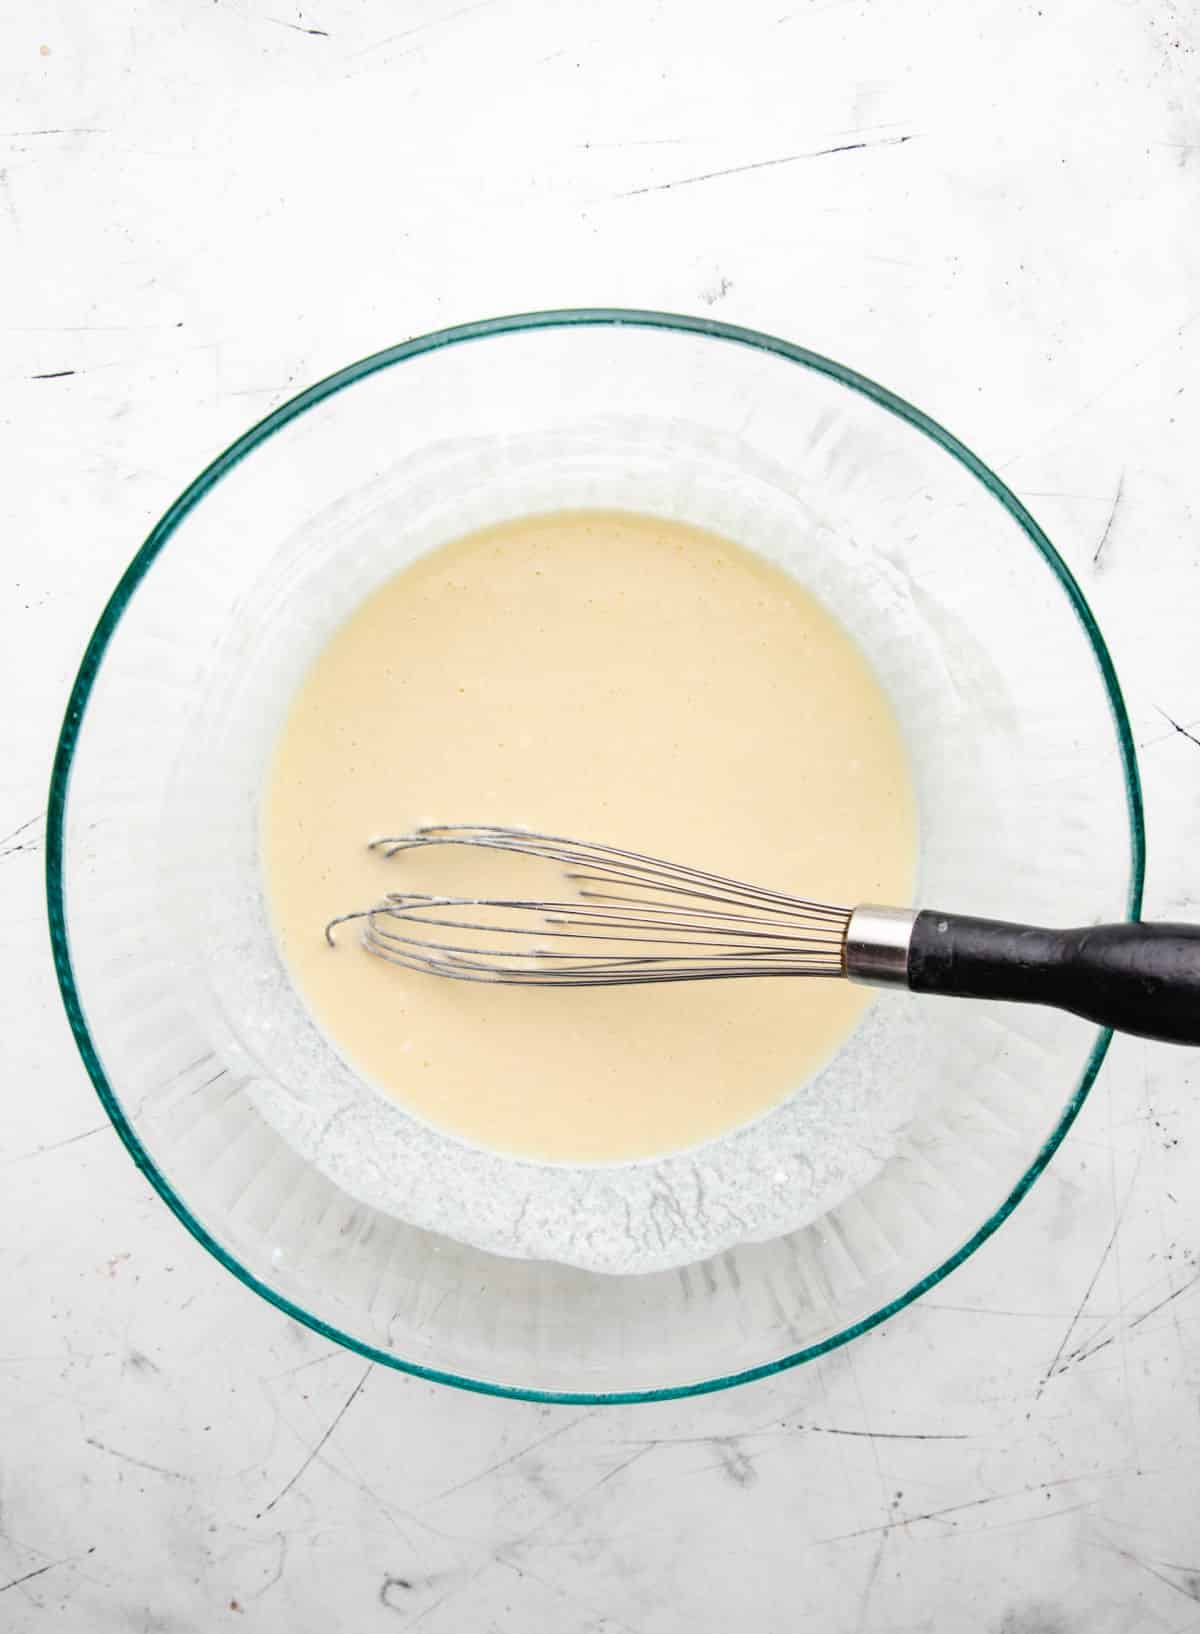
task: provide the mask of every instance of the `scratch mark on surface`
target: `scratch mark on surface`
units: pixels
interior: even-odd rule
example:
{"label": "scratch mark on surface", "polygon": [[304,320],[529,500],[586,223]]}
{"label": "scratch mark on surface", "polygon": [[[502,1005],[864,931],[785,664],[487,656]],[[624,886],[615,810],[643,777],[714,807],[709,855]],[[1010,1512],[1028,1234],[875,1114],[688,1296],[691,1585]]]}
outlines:
{"label": "scratch mark on surface", "polygon": [[1068,1315],[1066,1311],[1048,1310],[1038,1310],[992,1307],[971,1304],[964,1305],[934,1301],[923,1301],[921,1309],[984,1316],[993,1316],[1005,1318],[1020,1318],[1024,1320],[1058,1320]]}
{"label": "scratch mark on surface", "polygon": [[1098,1471],[1084,1475],[1062,1478],[968,1501],[932,1511],[898,1517],[873,1526],[814,1540],[819,1543],[829,1543],[845,1541],[929,1520],[940,1519],[950,1515],[1018,1497],[1029,1496],[1036,1493],[1090,1479],[1098,1479],[1112,1471]]}
{"label": "scratch mark on surface", "polygon": [[885,1530],[881,1530],[870,1568],[860,1597],[856,1625],[856,1634],[862,1634],[865,1627],[871,1598],[879,1573],[884,1552],[887,1546],[889,1533]]}
{"label": "scratch mark on surface", "polygon": [[[1172,342],[1180,340],[1200,317],[1199,308],[1159,338],[1140,356],[1116,372],[1091,395],[1076,405],[1063,416],[1040,430],[1036,447],[1044,448],[1049,438],[1085,413],[1106,396],[1112,389],[1137,372],[1152,358]],[[1001,470],[1023,459],[1029,451],[1028,446],[996,462],[996,468]]]}
{"label": "scratch mark on surface", "polygon": [[[462,1540],[434,1526],[410,1510],[390,1502],[362,1478],[361,1472],[352,1465],[345,1448],[340,1447],[336,1460],[328,1456],[322,1459],[324,1469],[331,1478],[341,1482],[372,1502],[378,1511],[409,1550],[413,1547],[410,1527],[414,1527],[445,1544],[457,1546]],[[280,1414],[280,1422],[287,1422]]]}
{"label": "scratch mark on surface", "polygon": [[[1177,732],[1173,730],[1154,737],[1138,741],[1137,747],[1140,751],[1164,742],[1172,741]],[[1194,726],[1200,725],[1200,718],[1177,724],[1189,729]]]}
{"label": "scratch mark on surface", "polygon": [[1110,1335],[1094,1343],[1085,1345],[1073,1351],[1060,1363],[1056,1371],[1060,1374],[1090,1358],[1115,1342],[1116,1335]]}
{"label": "scratch mark on surface", "polygon": [[292,1477],[258,1515],[268,1514],[294,1486],[300,1479],[328,1441],[362,1389],[375,1364],[369,1361],[363,1372],[347,1398],[321,1437]]}
{"label": "scratch mark on surface", "polygon": [[34,380],[46,380],[62,378],[74,376],[77,372],[74,368],[33,374],[27,378]]}
{"label": "scratch mark on surface", "polygon": [[[835,1427],[796,1422],[791,1424],[774,1424],[740,1431],[735,1438],[740,1442],[759,1441],[783,1437],[792,1437],[807,1433],[880,1440],[909,1441],[966,1441],[974,1438],[967,1432],[893,1432]],[[708,1435],[631,1438],[625,1444],[649,1447],[711,1445],[715,1438]]]}
{"label": "scratch mark on surface", "polygon": [[1060,1361],[1100,1276],[1111,1254],[1122,1221],[1118,1218],[1098,1263],[1052,1358],[1037,1387],[1034,1397],[1035,1403],[1039,1400],[1048,1382],[1059,1370]]}
{"label": "scratch mark on surface", "polygon": [[495,1559],[489,1559],[470,1573],[461,1581],[454,1585],[411,1620],[408,1627],[416,1627],[440,1607],[472,1585],[478,1578],[497,1564],[503,1564]]}
{"label": "scratch mark on surface", "polygon": [[527,1565],[520,1566],[499,1557],[495,1563],[520,1579],[528,1578],[561,1598],[569,1605],[588,1614],[587,1626],[591,1634],[606,1634],[610,1628],[625,1630],[627,1634],[641,1634],[641,1630],[608,1611],[601,1611],[561,1585],[533,1570]]}
{"label": "scratch mark on surface", "polygon": [[646,185],[609,196],[615,200],[629,198],[696,184],[740,174],[788,165],[807,160],[878,147],[901,145],[915,139],[917,132],[904,135],[847,143],[809,152],[786,155],[677,179],[662,183]]}
{"label": "scratch mark on surface", "polygon": [[1095,567],[1099,565],[1101,556],[1110,536],[1116,514],[1122,499],[1126,473],[1124,467],[1120,474],[1108,517],[1103,531],[1094,553],[1092,560]]}
{"label": "scratch mark on surface", "polygon": [[316,1366],[324,1365],[333,1360],[345,1358],[345,1351],[339,1347],[321,1356],[316,1357],[275,1374],[267,1375],[267,1382],[271,1382],[288,1377]]}
{"label": "scratch mark on surface", "polygon": [[513,1565],[506,1557],[507,1553],[523,1548],[533,1538],[544,1531],[562,1516],[577,1508],[596,1492],[623,1473],[647,1455],[652,1448],[644,1444],[582,1490],[560,1504],[527,1531],[495,1552],[493,1559],[494,1563]]}
{"label": "scratch mark on surface", "polygon": [[961,1441],[972,1439],[967,1433],[929,1432],[888,1432],[808,1425],[801,1425],[797,1427],[810,1433],[867,1438],[874,1440]]}
{"label": "scratch mark on surface", "polygon": [[265,20],[276,25],[281,26],[306,35],[329,38],[329,32],[323,29],[290,22],[289,20],[267,17]]}
{"label": "scratch mark on surface", "polygon": [[1025,498],[1054,497],[1075,499],[1098,503],[1108,502],[1110,497],[1106,494],[1098,495],[1075,490],[1034,490],[1022,486],[1020,490],[1020,497]]}
{"label": "scratch mark on surface", "polygon": [[429,19],[408,29],[387,37],[372,44],[350,55],[357,57],[369,54],[383,49],[392,44],[424,32],[431,28],[443,25],[495,3],[495,0],[474,0],[474,3],[463,7],[439,17]]}
{"label": "scratch mark on surface", "polygon": [[190,1482],[192,1478],[184,1473],[167,1468],[125,1453],[89,1436],[85,1436],[83,1441],[94,1448],[125,1463],[156,1473],[170,1479],[186,1482]]}
{"label": "scratch mark on surface", "polygon": [[[1194,1602],[1200,1601],[1200,1575],[1190,1568],[1177,1567],[1165,1562],[1154,1564],[1125,1548],[1097,1540],[1092,1546],[1106,1549],[1145,1571],[1176,1592]],[[1181,1584],[1167,1574],[1168,1570],[1184,1573],[1184,1580]]]}
{"label": "scratch mark on surface", "polygon": [[[884,1474],[879,1448],[875,1437],[869,1440],[870,1455],[878,1486],[880,1507],[883,1514],[890,1519],[894,1518],[903,1495],[901,1490],[889,1490],[890,1484]],[[856,1634],[861,1634],[866,1624],[870,1601],[890,1534],[885,1528],[879,1534],[878,1544],[868,1578],[859,1601],[856,1623]],[[855,1356],[851,1352],[847,1358],[850,1375],[861,1416],[865,1420],[869,1415]],[[824,1385],[823,1398],[828,1402],[828,1387]]]}
{"label": "scratch mark on surface", "polygon": [[1159,706],[1155,705],[1157,711],[1176,732],[1200,748],[1200,738],[1171,716]]}
{"label": "scratch mark on surface", "polygon": [[82,1132],[45,1146],[39,1147],[8,1160],[5,1166],[39,1157],[90,1138],[98,1133],[114,1130],[111,1122],[105,1122]]}
{"label": "scratch mark on surface", "polygon": [[61,1363],[66,1362],[68,1367],[78,1362],[88,1362],[115,1357],[118,1353],[114,1350],[106,1350],[86,1352],[69,1349],[66,1353],[58,1352],[0,1355],[0,1364],[9,1365],[48,1362]]}
{"label": "scratch mark on surface", "polygon": [[985,1533],[992,1534],[1019,1527],[1023,1528],[1046,1521],[1058,1519],[1087,1510],[1093,1509],[1104,1500],[1097,1496],[1077,1503],[1042,1510],[1032,1516],[1022,1516],[1011,1521],[989,1521],[980,1527],[956,1530],[955,1538],[967,1538]]}
{"label": "scratch mark on surface", "polygon": [[462,1491],[479,1481],[507,1467],[566,1432],[594,1414],[596,1409],[589,1408],[514,1452],[473,1475],[435,1494],[428,1502],[437,1502]]}
{"label": "scratch mark on surface", "polygon": [[1200,1272],[1176,1289],[1170,1293],[1133,1320],[1129,1325],[1131,1329],[1137,1327],[1151,1316],[1183,1295],[1200,1282]]}
{"label": "scratch mark on surface", "polygon": [[289,1546],[288,1536],[283,1532],[278,1532],[276,1536],[279,1548],[278,1557],[273,1572],[265,1583],[258,1589],[246,1597],[251,1600],[256,1600],[262,1598],[280,1581],[286,1564]]}
{"label": "scratch mark on surface", "polygon": [[[595,142],[590,141],[574,144],[575,149],[588,151],[597,150],[622,150],[648,146],[683,145],[688,139],[677,137],[675,138],[640,139],[621,141]],[[541,61],[551,60],[547,58]]]}
{"label": "scratch mark on surface", "polygon": [[0,1587],[0,1594],[10,1589],[18,1586],[40,1576],[65,1562],[59,1561],[50,1563],[11,1580]]}
{"label": "scratch mark on surface", "polygon": [[[179,1099],[178,1105],[182,1106],[225,1078],[229,1075],[229,1068],[222,1066],[214,1073],[185,1092]],[[183,1076],[189,1069],[185,1068],[167,1080],[168,1084]]]}
{"label": "scratch mark on surface", "polygon": [[1159,1311],[1200,1283],[1200,1272],[1127,1323],[1120,1331],[1084,1343],[1066,1355],[1058,1365],[1056,1372],[1061,1374],[1071,1367],[1081,1364],[1139,1326]]}
{"label": "scratch mark on surface", "polygon": [[0,839],[0,858],[22,851],[37,849],[41,842],[41,836],[30,836],[24,839],[19,838],[43,819],[45,813],[40,813],[20,824],[9,833]]}
{"label": "scratch mark on surface", "polygon": [[[28,1582],[64,1564],[68,1564],[79,1558],[79,1556],[67,1556],[38,1567],[11,1580],[0,1586],[0,1594]],[[85,1557],[95,1553],[95,1546],[91,1546],[84,1553]]]}

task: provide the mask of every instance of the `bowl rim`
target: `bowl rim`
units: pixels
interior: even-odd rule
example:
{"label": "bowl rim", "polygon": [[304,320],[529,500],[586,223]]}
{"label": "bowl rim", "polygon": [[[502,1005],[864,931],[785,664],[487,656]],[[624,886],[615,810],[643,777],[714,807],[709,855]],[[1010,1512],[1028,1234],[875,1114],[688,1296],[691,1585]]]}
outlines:
{"label": "bowl rim", "polygon": [[673,1400],[711,1393],[778,1374],[830,1352],[891,1318],[949,1275],[1005,1222],[1045,1169],[1081,1109],[1107,1053],[1112,1030],[1099,1028],[1078,1082],[1051,1132],[1002,1203],[955,1252],[886,1305],[816,1343],[742,1371],[683,1384],[636,1390],[558,1391],[506,1385],[424,1366],[379,1349],[321,1319],[262,1281],[209,1233],[165,1177],[139,1139],[115,1095],[87,1025],[71,959],[64,894],[65,819],[72,766],[87,705],[108,644],[140,582],[185,517],[227,473],[275,433],[310,408],[372,374],[448,346],[519,332],[561,328],[621,326],[667,331],[728,342],[771,354],[832,379],[914,427],[956,460],[1005,508],[1049,567],[1077,617],[1103,680],[1122,767],[1130,834],[1129,919],[1140,917],[1145,872],[1145,831],[1141,783],[1130,722],[1113,662],[1094,616],[1072,572],[1029,511],[994,471],[938,422],[867,376],[805,347],[755,329],[710,318],[645,309],[598,307],[533,311],[468,322],[416,336],[355,361],[307,387],[255,423],[206,466],[164,512],[119,578],[89,639],[70,692],[55,749],[48,796],[45,880],[48,922],[54,966],[67,1018],[82,1061],[106,1112],[134,1162],[183,1226],[236,1278],[286,1315],[365,1358],[411,1376],[496,1397],[556,1404],[595,1405]]}

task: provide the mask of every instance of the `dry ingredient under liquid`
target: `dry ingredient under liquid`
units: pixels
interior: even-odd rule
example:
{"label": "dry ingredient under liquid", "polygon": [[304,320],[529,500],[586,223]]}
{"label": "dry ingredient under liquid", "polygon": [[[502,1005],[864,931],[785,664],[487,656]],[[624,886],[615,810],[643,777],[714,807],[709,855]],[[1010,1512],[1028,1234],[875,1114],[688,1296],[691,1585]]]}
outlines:
{"label": "dry ingredient under liquid", "polygon": [[773,979],[602,989],[527,989],[456,982],[404,971],[367,955],[349,933],[331,950],[322,937],[326,920],[399,889],[540,896],[548,893],[536,864],[465,851],[382,859],[365,841],[425,822],[498,822],[644,850],[786,891],[843,903],[909,900],[915,860],[915,803],[903,740],[888,701],[857,645],[819,602],[782,571],[727,539],[691,525],[622,512],[573,511],[517,519],[473,533],[422,557],[370,594],[318,655],[292,702],[273,757],[263,800],[262,841],[268,900],[285,959],[312,1016],[360,1074],[427,1122],[498,1151],[561,1162],[626,1161],[693,1146],[746,1122],[794,1092],[828,1059],[862,1013],[870,995],[841,981]]}

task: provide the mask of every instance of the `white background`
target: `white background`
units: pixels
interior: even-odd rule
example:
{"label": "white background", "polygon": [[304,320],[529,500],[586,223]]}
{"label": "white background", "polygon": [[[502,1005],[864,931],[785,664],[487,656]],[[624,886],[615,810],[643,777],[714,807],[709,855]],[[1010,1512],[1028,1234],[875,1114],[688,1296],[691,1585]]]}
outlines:
{"label": "white background", "polygon": [[167,0],[10,5],[0,23],[0,528],[3,712],[0,820],[0,1630],[205,1634],[224,1628],[326,1634],[670,1634],[685,1631],[1091,1634],[1200,1630],[1200,1077],[1196,1054],[1119,1041],[1068,1144],[1018,1213],[974,1259],[912,1310],[825,1361],[764,1384],[677,1405],[590,1410],[496,1403],[374,1369],[283,1318],[233,1281],[166,1214],[106,1126],[61,1016],[42,923],[42,815],[52,742],[78,654],[118,573],[152,522],[209,457],[288,394],[359,355],[441,324],[546,305],[625,304],[707,313],[776,331],[859,368],[930,411],[1003,473],[1068,557],[1109,636],[1128,696],[1148,791],[1150,914],[1200,917],[1200,741],[1200,706],[1197,434],[1200,429],[1200,19],[1183,0],[544,0],[312,0]]}

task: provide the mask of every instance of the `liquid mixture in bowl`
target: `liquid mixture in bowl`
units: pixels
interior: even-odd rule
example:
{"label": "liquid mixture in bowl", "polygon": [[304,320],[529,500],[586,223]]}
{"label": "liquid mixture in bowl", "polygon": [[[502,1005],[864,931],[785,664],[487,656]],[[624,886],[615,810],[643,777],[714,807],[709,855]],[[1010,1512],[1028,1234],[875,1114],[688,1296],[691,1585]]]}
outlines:
{"label": "liquid mixture in bowl", "polygon": [[268,898],[278,939],[300,995],[338,1052],[363,1077],[425,1122],[497,1152],[565,1163],[630,1161],[695,1146],[747,1122],[802,1088],[854,1026],[871,996],[842,982],[782,978],[605,989],[519,988],[449,981],[400,969],[367,955],[350,934],[328,947],[325,922],[403,888],[457,894],[562,895],[527,861],[462,851],[381,857],[366,842],[428,822],[503,823],[646,851],[784,891],[839,903],[908,901],[916,852],[915,800],[903,741],[889,702],[860,649],[822,604],[785,573],[725,538],[688,524],[623,512],[569,511],[505,521],[434,550],[371,593],[320,652],[291,703],[270,767],[263,804],[262,846]]}

